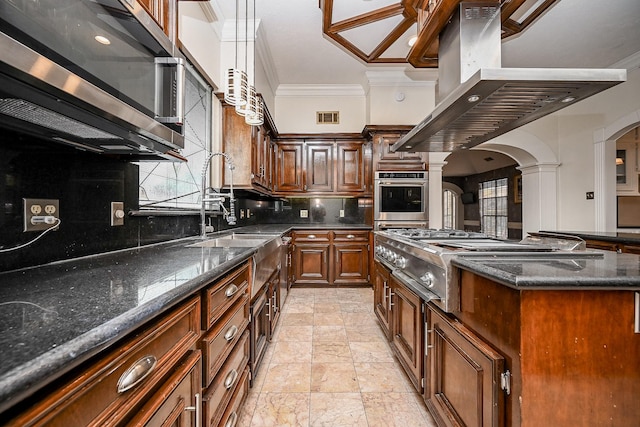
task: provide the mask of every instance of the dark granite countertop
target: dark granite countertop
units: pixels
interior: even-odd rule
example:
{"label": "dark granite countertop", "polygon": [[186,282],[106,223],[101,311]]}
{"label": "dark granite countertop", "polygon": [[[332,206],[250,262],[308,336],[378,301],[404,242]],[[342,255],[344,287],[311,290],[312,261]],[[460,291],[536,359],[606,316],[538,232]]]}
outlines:
{"label": "dark granite countertop", "polygon": [[521,290],[530,289],[556,289],[567,290],[578,289],[623,290],[640,290],[640,255],[620,254],[609,251],[590,250],[581,254],[563,253],[545,253],[520,255],[516,253],[460,255],[452,261],[453,265],[480,275],[513,288]]}
{"label": "dark granite countertop", "polygon": [[618,243],[636,245],[640,245],[640,233],[626,232],[604,232],[582,231],[543,231],[550,233],[556,233],[579,237],[585,240],[595,240]]}
{"label": "dark granite countertop", "polygon": [[[163,243],[69,260],[0,274],[0,412],[76,366],[218,278],[250,257],[257,248],[211,248],[187,247],[200,239],[194,237]],[[210,237],[231,232],[273,234],[283,234],[295,229],[372,229],[366,225],[271,224],[237,228],[218,233],[213,233]]]}

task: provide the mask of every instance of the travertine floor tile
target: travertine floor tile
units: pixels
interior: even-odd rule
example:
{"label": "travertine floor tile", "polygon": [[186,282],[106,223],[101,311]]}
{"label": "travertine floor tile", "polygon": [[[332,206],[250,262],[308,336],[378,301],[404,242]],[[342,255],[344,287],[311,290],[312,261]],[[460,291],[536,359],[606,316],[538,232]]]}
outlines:
{"label": "travertine floor tile", "polygon": [[316,301],[314,307],[314,313],[341,313],[341,307],[340,303],[336,302],[320,302]]}
{"label": "travertine floor tile", "polygon": [[349,345],[354,362],[386,362],[393,363],[394,359],[391,351],[387,343],[383,342],[376,342],[372,341],[370,342],[350,342]]}
{"label": "travertine floor tile", "polygon": [[349,345],[345,343],[325,342],[313,342],[312,347],[313,345],[312,363],[353,363]]}
{"label": "travertine floor tile", "polygon": [[368,426],[361,396],[359,393],[312,393],[310,401],[310,426],[317,427],[353,427],[364,427]]}
{"label": "travertine floor tile", "polygon": [[363,327],[378,326],[377,320],[371,313],[367,312],[347,312],[342,314],[345,326],[354,326]]}
{"label": "travertine floor tile", "polygon": [[314,313],[314,303],[311,299],[311,301],[305,301],[297,302],[289,304],[285,304],[283,311],[285,313]]}
{"label": "travertine floor tile", "polygon": [[311,363],[312,355],[312,341],[279,341],[270,345],[274,348],[273,356],[271,359],[271,363],[275,364],[294,363]]}
{"label": "travertine floor tile", "polygon": [[356,341],[360,342],[371,341],[382,342],[387,343],[387,340],[379,325],[378,324],[370,326],[345,326],[345,330],[349,341]]}
{"label": "travertine floor tile", "polygon": [[339,311],[335,312],[314,312],[314,326],[343,326],[344,324],[342,313]]}
{"label": "travertine floor tile", "polygon": [[313,333],[313,326],[286,326],[282,325],[279,331],[275,341],[312,341]]}
{"label": "travertine floor tile", "polygon": [[311,363],[295,363],[277,364],[273,363],[268,366],[268,371],[260,392],[286,392],[291,393],[310,392]]}
{"label": "travertine floor tile", "polygon": [[311,370],[311,392],[356,392],[360,391],[354,367],[352,364],[336,363],[313,363]]}
{"label": "travertine floor tile", "polygon": [[313,331],[313,341],[318,342],[322,341],[326,342],[343,343],[348,344],[346,330],[344,326],[314,326]]}
{"label": "travertine floor tile", "polygon": [[250,424],[239,424],[239,426],[248,425],[255,427],[269,427],[296,426],[305,427],[309,425],[309,415],[310,397],[308,393],[261,393],[259,398]]}
{"label": "travertine floor tile", "polygon": [[408,392],[412,391],[411,387],[407,379],[404,378],[404,373],[400,371],[395,363],[364,363],[354,362],[354,364],[361,392]]}
{"label": "travertine floor tile", "polygon": [[289,312],[284,314],[280,322],[281,326],[313,326],[314,314],[312,313],[301,313]]}
{"label": "travertine floor tile", "polygon": [[403,393],[388,392],[384,393],[363,393],[362,398],[364,405],[369,426],[412,427],[435,427],[435,423],[429,424],[422,416],[411,393]]}

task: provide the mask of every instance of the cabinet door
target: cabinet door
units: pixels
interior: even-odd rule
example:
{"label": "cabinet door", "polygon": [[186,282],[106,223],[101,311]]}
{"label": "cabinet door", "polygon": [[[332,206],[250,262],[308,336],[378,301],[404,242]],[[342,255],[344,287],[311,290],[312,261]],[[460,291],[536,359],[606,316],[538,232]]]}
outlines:
{"label": "cabinet door", "polygon": [[269,300],[267,304],[270,313],[269,316],[269,324],[270,328],[269,341],[273,337],[280,315],[280,303],[281,305],[280,296],[280,272],[277,270],[269,281],[269,290],[267,294]]}
{"label": "cabinet door", "polygon": [[334,272],[332,282],[336,284],[368,284],[369,258],[368,244],[362,244],[334,243],[333,249],[334,259]]}
{"label": "cabinet door", "polygon": [[256,298],[251,307],[250,340],[250,361],[251,377],[252,381],[256,376],[259,366],[266,351],[268,342],[270,338],[269,308],[267,306],[267,289],[263,289]]}
{"label": "cabinet door", "polygon": [[373,281],[374,289],[374,310],[383,331],[388,340],[391,340],[390,329],[390,323],[391,319],[390,314],[390,303],[389,298],[391,290],[389,284],[389,271],[383,266],[379,262],[375,262],[374,277]]}
{"label": "cabinet door", "polygon": [[295,280],[294,284],[329,284],[329,244],[303,244],[295,243],[294,248],[293,263],[295,271],[294,276]]}
{"label": "cabinet door", "polygon": [[142,409],[137,412],[135,418],[128,424],[140,426],[168,426],[183,427],[201,425],[196,422],[196,417],[203,417],[200,412],[201,386],[200,376],[201,366],[200,352],[196,351],[191,354],[176,370],[168,380],[164,382],[162,387],[154,396],[149,399]]}
{"label": "cabinet door", "polygon": [[392,292],[391,296],[392,326],[392,347],[417,391],[422,392],[423,364],[423,344],[424,326],[422,308],[422,302],[420,298],[391,277],[390,280]]}
{"label": "cabinet door", "polygon": [[337,150],[337,165],[336,169],[337,181],[336,191],[341,192],[364,192],[365,186],[363,143],[347,142],[337,142],[336,148]]}
{"label": "cabinet door", "polygon": [[389,132],[391,133],[376,134],[373,138],[373,156],[374,170],[426,170],[426,155],[423,153],[397,152],[392,152],[390,148],[399,139],[405,134],[402,132]]}
{"label": "cabinet door", "polygon": [[300,192],[304,191],[303,184],[303,143],[289,143],[287,144],[278,144],[277,155],[276,176],[276,180],[275,184],[277,192]]}
{"label": "cabinet door", "polygon": [[306,175],[304,189],[309,192],[334,192],[334,187],[333,177],[334,173],[334,146],[333,142],[305,142],[306,160]]}
{"label": "cabinet door", "polygon": [[431,361],[430,397],[427,404],[443,426],[503,426],[505,417],[504,394],[500,387],[500,376],[504,368],[504,358],[457,321],[451,319],[434,307],[430,307],[432,344],[430,357]]}

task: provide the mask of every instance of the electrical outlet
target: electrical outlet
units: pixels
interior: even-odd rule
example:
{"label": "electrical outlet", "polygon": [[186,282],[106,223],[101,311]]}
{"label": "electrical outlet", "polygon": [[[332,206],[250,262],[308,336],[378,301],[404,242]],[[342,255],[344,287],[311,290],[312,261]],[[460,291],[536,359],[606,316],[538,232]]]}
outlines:
{"label": "electrical outlet", "polygon": [[124,225],[125,212],[124,209],[124,202],[111,202],[111,207],[110,214],[111,218],[110,222],[111,226],[120,226]]}
{"label": "electrical outlet", "polygon": [[250,210],[248,207],[246,210],[246,217],[249,218],[250,218],[251,214]]}
{"label": "electrical outlet", "polygon": [[307,218],[308,216],[308,210],[300,210],[300,217],[303,218]]}
{"label": "electrical outlet", "polygon": [[345,216],[345,210],[341,209],[340,211],[339,209],[339,217],[342,218]]}
{"label": "electrical outlet", "polygon": [[59,218],[59,199],[37,199],[23,198],[23,202],[24,232],[35,231],[43,231],[52,227],[52,224],[44,221],[33,220],[34,217],[46,217],[44,216]]}
{"label": "electrical outlet", "polygon": [[239,212],[240,218],[240,219],[244,219],[245,215],[245,211],[242,209],[241,208]]}

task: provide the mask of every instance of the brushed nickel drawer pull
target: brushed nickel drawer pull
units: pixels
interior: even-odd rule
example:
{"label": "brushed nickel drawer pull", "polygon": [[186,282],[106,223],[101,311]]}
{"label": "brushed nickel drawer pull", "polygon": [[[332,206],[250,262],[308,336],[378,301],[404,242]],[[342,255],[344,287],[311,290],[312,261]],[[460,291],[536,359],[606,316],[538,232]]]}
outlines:
{"label": "brushed nickel drawer pull", "polygon": [[224,427],[235,427],[238,417],[237,413],[235,412],[236,411],[232,412],[229,418],[225,424]]}
{"label": "brushed nickel drawer pull", "polygon": [[315,239],[316,237],[316,235],[312,234],[310,235],[308,235],[308,239]]}
{"label": "brushed nickel drawer pull", "polygon": [[227,375],[224,382],[224,386],[227,390],[231,388],[235,383],[238,376],[238,374],[237,370],[233,369],[227,374]]}
{"label": "brushed nickel drawer pull", "polygon": [[232,325],[232,326],[228,328],[224,336],[227,341],[231,341],[236,335],[238,331],[238,327],[236,325]]}
{"label": "brushed nickel drawer pull", "polygon": [[640,333],[640,292],[635,292],[635,308],[634,331],[636,334]]}
{"label": "brushed nickel drawer pull", "polygon": [[148,355],[137,361],[122,374],[117,384],[117,389],[118,393],[122,393],[136,386],[148,376],[150,375],[156,366],[157,362],[156,356]]}
{"label": "brushed nickel drawer pull", "polygon": [[355,237],[355,235],[351,234],[349,234],[345,237],[348,239],[354,239]]}
{"label": "brushed nickel drawer pull", "polygon": [[191,406],[185,407],[184,411],[190,411],[195,412],[195,427],[201,427],[201,423],[202,415],[201,416],[202,408],[202,400],[200,397],[200,393],[197,393],[194,395],[195,399],[195,406]]}
{"label": "brushed nickel drawer pull", "polygon": [[239,289],[235,284],[232,284],[228,286],[225,291],[225,296],[229,298],[236,294],[237,293]]}

